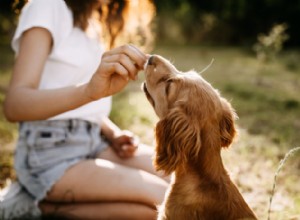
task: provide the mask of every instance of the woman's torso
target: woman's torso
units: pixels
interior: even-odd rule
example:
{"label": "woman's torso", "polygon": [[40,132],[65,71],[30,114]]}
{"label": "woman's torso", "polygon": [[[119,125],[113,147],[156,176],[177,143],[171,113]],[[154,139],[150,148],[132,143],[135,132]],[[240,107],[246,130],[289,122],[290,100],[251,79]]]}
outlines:
{"label": "woman's torso", "polygon": [[[17,54],[19,47],[19,42],[23,32],[33,27],[39,27],[46,28],[52,36],[53,40],[53,45],[52,50],[45,64],[42,74],[39,89],[54,89],[72,86],[77,86],[88,82],[98,67],[100,63],[104,48],[100,42],[95,28],[91,25],[87,33],[78,28],[73,26],[73,18],[72,13],[63,0],[33,0],[24,7],[21,14],[19,24],[12,42],[12,46]],[[73,110],[63,113],[48,119],[51,120],[59,120],[77,118],[100,124],[102,117],[109,115],[111,104],[111,98],[107,97],[90,103]]]}

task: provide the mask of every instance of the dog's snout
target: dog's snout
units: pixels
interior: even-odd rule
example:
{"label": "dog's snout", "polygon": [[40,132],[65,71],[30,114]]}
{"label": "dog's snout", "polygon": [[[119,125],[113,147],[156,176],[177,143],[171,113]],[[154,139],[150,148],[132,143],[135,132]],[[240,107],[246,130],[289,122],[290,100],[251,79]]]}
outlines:
{"label": "dog's snout", "polygon": [[154,56],[153,55],[149,58],[148,63],[148,65],[154,65]]}

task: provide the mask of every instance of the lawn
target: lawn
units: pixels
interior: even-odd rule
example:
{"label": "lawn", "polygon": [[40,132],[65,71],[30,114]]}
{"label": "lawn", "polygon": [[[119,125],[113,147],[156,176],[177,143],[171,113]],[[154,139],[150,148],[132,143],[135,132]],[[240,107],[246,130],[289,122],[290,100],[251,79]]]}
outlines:
{"label": "lawn", "polygon": [[[271,62],[267,63],[259,62],[251,51],[240,48],[203,46],[177,46],[157,45],[153,53],[159,54],[171,60],[179,70],[185,71],[193,69],[200,73],[213,59],[213,64],[202,75],[230,101],[238,114],[239,137],[230,149],[223,151],[223,157],[230,174],[250,205],[255,211],[260,219],[266,219],[275,174],[280,161],[289,150],[300,145],[300,62],[300,53],[293,51],[284,52]],[[139,135],[142,141],[148,144],[153,144],[153,127],[158,120],[140,88],[143,77],[141,73],[138,80],[132,83],[121,93],[115,96],[111,117],[122,128],[131,130]],[[286,163],[277,177],[277,183],[272,205],[271,219],[300,219],[300,159],[300,153],[295,153]],[[9,123],[4,119],[1,106],[0,109],[0,142],[1,146],[0,153],[0,186],[4,184],[6,178],[13,178],[14,174],[11,170],[13,149],[17,126]],[[1,46],[0,61],[0,102],[2,103],[4,96],[3,86],[7,85],[11,70],[13,56],[10,49],[5,44]]]}

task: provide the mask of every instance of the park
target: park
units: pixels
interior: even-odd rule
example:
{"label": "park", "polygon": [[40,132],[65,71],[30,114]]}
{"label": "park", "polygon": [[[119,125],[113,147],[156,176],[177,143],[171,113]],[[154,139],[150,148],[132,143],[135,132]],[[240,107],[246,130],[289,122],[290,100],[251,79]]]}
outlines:
{"label": "park", "polygon": [[[206,1],[186,0],[169,0],[161,1],[155,0],[155,17],[151,23],[154,38],[152,43],[146,48],[147,53],[160,55],[171,61],[177,69],[185,72],[191,70],[198,72],[231,103],[237,114],[238,136],[230,147],[221,151],[226,169],[242,194],[259,219],[278,220],[300,220],[300,118],[300,31],[296,16],[300,14],[300,1],[267,0],[259,1],[217,0]],[[17,22],[19,10],[24,1],[18,1],[14,6],[12,0],[2,0],[0,10],[0,190],[17,177],[13,168],[15,144],[18,138],[18,124],[9,122],[5,117],[3,111],[3,104],[14,65],[14,54],[10,44]],[[110,118],[123,129],[129,130],[138,135],[143,143],[154,146],[154,127],[159,120],[140,87],[145,78],[142,70],[138,76],[138,80],[130,82],[124,90],[114,96]]]}

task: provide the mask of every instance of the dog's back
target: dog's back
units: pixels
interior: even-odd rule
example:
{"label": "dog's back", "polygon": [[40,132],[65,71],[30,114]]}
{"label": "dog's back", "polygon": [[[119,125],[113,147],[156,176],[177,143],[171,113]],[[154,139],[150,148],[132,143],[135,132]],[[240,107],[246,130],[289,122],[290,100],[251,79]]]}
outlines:
{"label": "dog's back", "polygon": [[161,215],[159,220],[166,219],[171,219],[169,220],[178,219],[203,220],[223,220],[256,219],[255,215],[244,200],[235,185],[230,180],[226,172],[221,180],[223,182],[215,183],[211,182],[209,177],[202,178],[195,173],[189,171],[182,176],[177,176],[170,190],[166,196],[166,199],[160,210]]}

